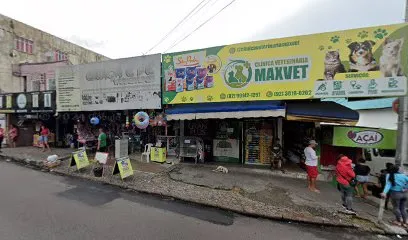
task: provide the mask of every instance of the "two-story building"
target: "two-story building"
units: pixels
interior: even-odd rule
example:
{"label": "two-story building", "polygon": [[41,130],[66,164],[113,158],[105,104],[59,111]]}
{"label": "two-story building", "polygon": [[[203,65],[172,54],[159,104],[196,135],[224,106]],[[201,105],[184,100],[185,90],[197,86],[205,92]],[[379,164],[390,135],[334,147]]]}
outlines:
{"label": "two-story building", "polygon": [[[31,144],[31,136],[36,130],[40,121],[50,121],[46,124],[55,125],[56,123],[49,119],[44,119],[44,116],[53,117],[55,109],[55,71],[57,67],[70,64],[74,65],[79,64],[95,62],[107,60],[108,58],[102,55],[47,33],[23,23],[0,14],[0,123],[4,129],[10,124],[16,124],[20,130],[20,145],[27,145]],[[42,118],[40,114],[45,114]]]}

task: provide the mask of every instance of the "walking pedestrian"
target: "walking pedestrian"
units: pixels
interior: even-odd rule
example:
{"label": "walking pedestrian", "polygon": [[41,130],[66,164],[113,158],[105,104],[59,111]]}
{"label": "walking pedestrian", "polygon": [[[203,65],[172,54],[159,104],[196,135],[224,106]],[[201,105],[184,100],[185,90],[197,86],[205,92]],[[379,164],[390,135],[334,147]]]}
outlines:
{"label": "walking pedestrian", "polygon": [[[395,165],[392,163],[389,162],[385,164],[385,166],[386,168],[381,170],[381,173],[379,179],[380,184],[382,192],[385,188],[386,184],[386,175],[393,169]],[[388,207],[390,198],[390,193],[388,193],[386,197],[385,203],[385,207],[384,207],[387,211]]]}
{"label": "walking pedestrian", "polygon": [[316,187],[316,181],[318,174],[318,167],[317,169],[318,162],[318,158],[314,149],[317,145],[317,142],[314,140],[310,140],[308,145],[304,150],[304,152],[306,159],[305,163],[308,177],[308,186],[309,190],[317,193],[321,193],[320,192]]}
{"label": "walking pedestrian", "polygon": [[[384,191],[386,183],[386,175],[390,172],[394,165],[394,164],[389,162],[387,163],[386,164],[386,168],[381,170],[379,175],[377,175],[378,179],[378,183],[370,187],[372,192],[372,195],[376,197],[381,198],[381,193]],[[390,197],[390,193],[388,193],[386,197],[385,202],[384,209],[388,210],[388,205]]]}
{"label": "walking pedestrian", "polygon": [[392,222],[394,225],[408,227],[407,217],[407,213],[405,207],[407,200],[407,196],[405,192],[408,182],[408,176],[399,172],[398,166],[394,166],[391,170],[386,177],[386,184],[383,193],[381,194],[382,198],[386,198],[388,192],[389,192],[393,207],[393,211],[396,218],[396,220]]}
{"label": "walking pedestrian", "polygon": [[0,123],[0,152],[2,152],[1,149],[4,138],[4,130],[1,125]]}
{"label": "walking pedestrian", "polygon": [[[365,165],[365,159],[359,159],[357,164],[355,165],[354,170],[354,171],[356,175],[357,184],[355,187],[356,192],[358,197],[366,198],[368,194],[368,189],[369,175],[371,170],[369,166]],[[363,189],[363,194],[360,194],[359,187],[361,185]]]}
{"label": "walking pedestrian", "polygon": [[18,138],[18,130],[16,126],[12,124],[11,124],[9,128],[9,130],[8,134],[9,140],[11,143],[11,147],[14,148],[16,147],[16,143]]}
{"label": "walking pedestrian", "polygon": [[42,145],[42,150],[44,153],[46,148],[50,151],[51,151],[48,140],[49,140],[49,130],[45,125],[41,125],[40,132],[40,142]]}
{"label": "walking pedestrian", "polygon": [[99,128],[99,132],[98,141],[97,151],[102,152],[106,152],[107,148],[106,150],[107,144],[107,136],[104,132],[103,128]]}
{"label": "walking pedestrian", "polygon": [[344,155],[340,155],[337,159],[336,173],[338,185],[338,187],[341,193],[342,204],[343,208],[345,208],[346,213],[351,214],[356,214],[352,207],[353,201],[353,196],[354,186],[352,186],[353,181],[355,177],[355,174],[352,167],[352,160],[348,158],[348,157]]}

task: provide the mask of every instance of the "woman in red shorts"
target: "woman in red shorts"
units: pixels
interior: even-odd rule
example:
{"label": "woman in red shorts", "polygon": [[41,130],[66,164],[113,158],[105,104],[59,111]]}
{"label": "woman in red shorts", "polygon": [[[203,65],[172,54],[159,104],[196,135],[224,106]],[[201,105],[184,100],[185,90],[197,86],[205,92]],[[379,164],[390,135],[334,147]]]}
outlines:
{"label": "woman in red shorts", "polygon": [[304,152],[306,159],[305,163],[308,176],[308,186],[309,190],[317,193],[321,192],[316,188],[316,181],[318,174],[318,167],[317,169],[318,162],[318,158],[314,149],[317,145],[316,141],[314,140],[310,140],[309,143],[308,147],[304,148]]}

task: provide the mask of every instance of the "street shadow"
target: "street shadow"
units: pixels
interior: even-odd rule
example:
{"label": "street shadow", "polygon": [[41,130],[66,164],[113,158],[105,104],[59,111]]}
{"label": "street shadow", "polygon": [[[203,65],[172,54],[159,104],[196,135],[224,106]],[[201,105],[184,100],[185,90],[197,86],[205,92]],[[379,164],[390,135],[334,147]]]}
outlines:
{"label": "street shadow", "polygon": [[70,200],[74,200],[92,206],[100,206],[110,202],[120,197],[120,193],[116,190],[108,186],[104,186],[100,184],[90,183],[92,182],[86,182],[75,180],[71,178],[64,178],[64,183],[75,186],[74,188],[61,192],[57,193],[57,197],[62,197]]}
{"label": "street shadow", "polygon": [[234,224],[234,214],[231,212],[210,207],[206,207],[201,205],[189,203],[182,201],[145,194],[139,193],[123,193],[122,198],[129,201],[147,206],[156,208],[172,212],[186,216],[209,222],[215,224],[227,226]]}
{"label": "street shadow", "polygon": [[179,214],[215,224],[228,226],[234,224],[234,214],[231,212],[210,207],[207,207],[200,205],[158,196],[141,193],[132,192],[120,189],[116,187],[88,181],[84,181],[79,179],[75,179],[68,177],[64,177],[62,181],[68,185],[74,186],[74,188],[58,193],[57,195],[64,198],[81,202],[91,206],[101,206],[114,200],[120,198],[135,203]]}

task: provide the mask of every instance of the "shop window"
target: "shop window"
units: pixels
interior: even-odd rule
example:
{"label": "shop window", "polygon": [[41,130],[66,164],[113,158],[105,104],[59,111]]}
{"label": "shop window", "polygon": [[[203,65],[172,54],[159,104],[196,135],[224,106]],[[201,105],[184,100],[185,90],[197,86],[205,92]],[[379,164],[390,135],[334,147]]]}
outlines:
{"label": "shop window", "polygon": [[364,149],[364,156],[366,161],[372,161],[371,150],[369,149]]}
{"label": "shop window", "polygon": [[395,158],[396,152],[395,150],[390,150],[380,149],[379,151],[379,155],[382,157],[388,157],[393,158],[394,156]]}
{"label": "shop window", "polygon": [[47,90],[56,90],[56,86],[55,79],[48,79],[47,84]]}
{"label": "shop window", "polygon": [[61,51],[55,51],[54,55],[55,57],[55,61],[60,61],[67,60],[67,54]]}
{"label": "shop window", "polygon": [[20,37],[17,37],[15,40],[15,49],[18,51],[30,54],[34,53],[33,52],[33,41]]}
{"label": "shop window", "polygon": [[39,80],[35,80],[37,81],[32,81],[32,87],[31,91],[38,91],[42,90],[40,88],[41,84]]}
{"label": "shop window", "polygon": [[372,148],[373,154],[374,156],[378,157],[379,155],[378,149],[374,148],[373,150]]}

